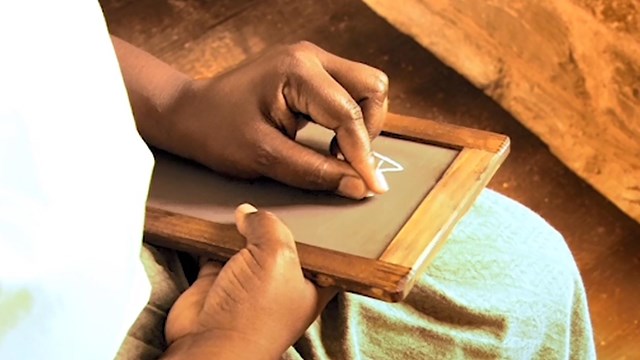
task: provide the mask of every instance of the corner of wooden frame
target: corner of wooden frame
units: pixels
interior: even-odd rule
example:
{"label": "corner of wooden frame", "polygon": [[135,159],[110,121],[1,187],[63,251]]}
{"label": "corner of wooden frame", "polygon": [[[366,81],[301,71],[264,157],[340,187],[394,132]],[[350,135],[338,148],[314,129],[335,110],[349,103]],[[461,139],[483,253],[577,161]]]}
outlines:
{"label": "corner of wooden frame", "polygon": [[383,131],[387,133],[416,141],[434,144],[458,149],[469,148],[484,150],[494,153],[499,153],[509,148],[510,140],[506,135],[439,122],[433,120],[389,113],[387,117]]}
{"label": "corner of wooden frame", "polygon": [[[506,157],[510,149],[510,140],[507,136],[474,129],[469,129],[427,120],[395,115],[391,115],[385,130],[397,135],[424,142],[459,148],[460,152],[435,186],[426,196],[380,257],[381,260],[411,268],[416,274],[420,274],[433,259],[442,247],[456,224],[469,209]],[[415,249],[424,249],[416,253]]]}

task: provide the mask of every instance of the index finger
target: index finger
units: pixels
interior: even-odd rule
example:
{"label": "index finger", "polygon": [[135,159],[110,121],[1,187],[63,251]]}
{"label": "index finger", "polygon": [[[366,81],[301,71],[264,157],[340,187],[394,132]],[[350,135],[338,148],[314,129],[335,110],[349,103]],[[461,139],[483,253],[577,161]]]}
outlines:
{"label": "index finger", "polygon": [[293,71],[285,84],[282,92],[288,107],[294,111],[309,115],[317,123],[334,131],[343,154],[345,158],[365,182],[369,189],[378,193],[382,193],[389,189],[386,183],[376,176],[368,131],[365,125],[362,109],[347,91],[325,70],[317,59],[313,59],[304,62]]}
{"label": "index finger", "polygon": [[365,64],[345,59],[318,48],[318,56],[323,66],[330,75],[356,100],[362,111],[365,125],[369,134],[369,138],[373,139],[379,135],[383,127],[387,112],[388,106],[388,91],[389,81],[387,75],[383,72],[375,68]]}

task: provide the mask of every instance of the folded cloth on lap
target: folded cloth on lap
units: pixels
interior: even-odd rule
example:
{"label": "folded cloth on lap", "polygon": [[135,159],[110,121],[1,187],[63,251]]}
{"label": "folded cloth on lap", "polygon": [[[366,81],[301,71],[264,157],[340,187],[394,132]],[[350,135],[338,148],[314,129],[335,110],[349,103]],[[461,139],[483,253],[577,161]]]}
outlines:
{"label": "folded cloth on lap", "polygon": [[164,325],[170,309],[181,293],[187,289],[189,285],[186,278],[180,261],[176,252],[171,250],[152,246],[145,243],[141,249],[141,258],[152,287],[150,299],[130,329],[119,350],[116,359],[128,359],[132,360],[145,359],[156,359],[163,353],[167,346],[164,335]]}
{"label": "folded cloth on lap", "polygon": [[[282,356],[286,359],[466,359],[470,358],[547,359],[595,359],[595,349],[584,288],[577,267],[562,236],[536,214],[520,204],[490,190],[485,190],[470,211],[461,221],[442,250],[404,302],[392,304],[349,293],[341,293],[331,301],[319,319],[311,326],[300,340]],[[118,355],[123,359],[156,358],[166,347],[163,336],[164,317],[180,292],[186,289],[187,283],[174,252],[144,246],[143,260],[153,287],[151,300],[127,336]]]}

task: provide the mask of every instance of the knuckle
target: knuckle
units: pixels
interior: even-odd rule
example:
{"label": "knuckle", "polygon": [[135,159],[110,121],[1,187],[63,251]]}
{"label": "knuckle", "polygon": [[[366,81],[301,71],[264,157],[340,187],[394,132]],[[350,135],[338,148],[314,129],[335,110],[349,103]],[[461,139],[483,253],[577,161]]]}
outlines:
{"label": "knuckle", "polygon": [[307,55],[313,53],[318,49],[316,45],[308,41],[304,40],[302,40],[290,45],[289,47],[294,53]]}
{"label": "knuckle", "polygon": [[387,75],[383,72],[379,70],[375,69],[371,77],[371,88],[370,90],[373,97],[379,98],[383,99],[387,97],[388,93],[389,85],[389,80]]}
{"label": "knuckle", "polygon": [[310,166],[310,170],[304,175],[304,179],[306,183],[308,188],[315,190],[325,189],[326,187],[327,176],[329,167],[329,162],[326,158],[317,161]]}
{"label": "knuckle", "polygon": [[344,106],[344,110],[346,111],[345,116],[347,119],[353,123],[363,122],[364,117],[362,110],[357,102],[352,99],[346,99]]}
{"label": "knuckle", "polygon": [[256,147],[255,160],[255,171],[263,175],[268,175],[273,168],[278,166],[281,160],[279,158],[274,148],[267,142],[263,141],[258,143]]}
{"label": "knuckle", "polygon": [[290,256],[296,253],[296,248],[295,243],[291,234],[289,230],[282,225],[278,229],[277,235],[279,240],[276,246],[278,253],[282,256]]}
{"label": "knuckle", "polygon": [[292,67],[297,68],[306,64],[313,58],[315,57],[314,52],[314,45],[306,41],[302,41],[285,47],[284,50],[284,59],[286,59],[286,63]]}

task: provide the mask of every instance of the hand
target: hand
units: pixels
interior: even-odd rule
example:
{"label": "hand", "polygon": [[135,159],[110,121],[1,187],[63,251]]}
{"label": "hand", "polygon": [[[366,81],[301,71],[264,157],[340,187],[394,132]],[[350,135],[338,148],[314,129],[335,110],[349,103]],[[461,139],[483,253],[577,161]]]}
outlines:
{"label": "hand", "polygon": [[199,357],[244,359],[279,358],[286,349],[295,342],[314,320],[335,293],[333,289],[319,289],[303,276],[292,235],[286,227],[271,213],[259,211],[245,203],[236,210],[237,229],[247,240],[246,247],[231,258],[221,270],[217,263],[209,261],[200,270],[197,280],[175,303],[169,314],[165,329],[166,337],[170,347],[165,355],[194,359]]}
{"label": "hand", "polygon": [[[308,189],[335,191],[344,196],[359,199],[371,193],[382,193],[389,189],[383,177],[374,172],[370,141],[380,133],[387,111],[387,78],[385,74],[371,67],[337,57],[312,44],[304,42],[280,48],[215,78],[194,81],[187,94],[176,108],[169,132],[171,141],[161,146],[167,150],[192,159],[220,172],[245,178],[266,176],[291,185]],[[295,142],[296,132],[307,122],[303,119],[309,119],[335,132],[337,143],[346,161],[320,154]]]}

